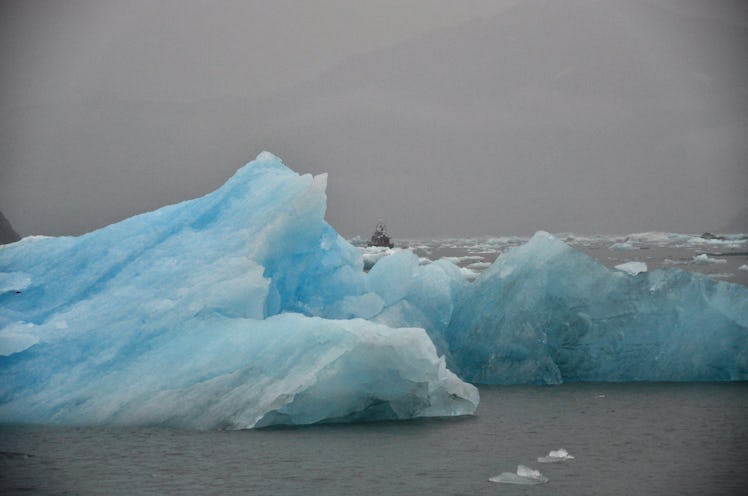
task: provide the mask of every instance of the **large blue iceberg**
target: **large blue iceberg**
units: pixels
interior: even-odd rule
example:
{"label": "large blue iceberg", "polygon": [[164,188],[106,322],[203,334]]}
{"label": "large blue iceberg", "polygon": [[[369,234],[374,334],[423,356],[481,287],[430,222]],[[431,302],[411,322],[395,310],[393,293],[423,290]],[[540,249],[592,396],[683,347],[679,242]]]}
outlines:
{"label": "large blue iceberg", "polygon": [[234,428],[472,414],[478,403],[478,392],[470,383],[554,383],[577,380],[748,380],[748,288],[673,269],[633,275],[605,268],[546,233],[539,233],[528,243],[504,254],[472,284],[454,264],[443,260],[424,265],[410,251],[397,251],[364,272],[361,254],[324,221],[326,176],[297,175],[267,152],[237,172],[224,186],[204,197],[143,214],[79,237],[30,237],[0,248],[0,421],[108,425],[163,425],[198,428]]}
{"label": "large blue iceberg", "polygon": [[134,217],[80,237],[28,238],[0,249],[0,380],[0,421],[78,424],[159,425],[204,428],[246,428],[271,425],[473,414],[478,402],[478,391],[449,372],[423,329],[396,329],[360,319],[326,319],[315,315],[348,315],[347,306],[366,307],[369,298],[345,298],[367,292],[360,254],[324,222],[326,176],[300,176],[286,168],[275,156],[265,153],[235,174],[224,186],[207,196]]}
{"label": "large blue iceberg", "polygon": [[447,345],[451,351],[453,369],[464,379],[478,383],[529,383],[550,384],[568,381],[723,381],[748,379],[748,287],[716,281],[706,276],[676,269],[666,269],[632,275],[620,270],[610,270],[547,233],[539,232],[525,245],[509,250],[459,296],[446,335]]}

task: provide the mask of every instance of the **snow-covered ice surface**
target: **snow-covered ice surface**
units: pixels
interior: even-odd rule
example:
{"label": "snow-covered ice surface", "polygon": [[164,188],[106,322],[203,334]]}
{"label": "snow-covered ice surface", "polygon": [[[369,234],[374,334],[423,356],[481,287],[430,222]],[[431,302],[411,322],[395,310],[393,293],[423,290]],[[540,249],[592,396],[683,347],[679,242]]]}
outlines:
{"label": "snow-covered ice surface", "polygon": [[[263,153],[212,194],[131,218],[79,237],[28,238],[0,248],[0,405],[0,421],[81,424],[165,425],[204,428],[242,428],[258,426],[472,414],[478,403],[477,389],[464,382],[553,384],[565,381],[699,380],[748,380],[748,288],[677,269],[655,270],[633,276],[607,268],[545,232],[528,239],[515,237],[421,241],[415,250],[387,250],[366,273],[361,251],[340,237],[324,220],[326,176],[297,175],[270,153]],[[586,248],[619,242],[640,243],[646,236],[621,238],[565,236],[565,240]],[[689,238],[665,238],[689,246]],[[629,261],[644,249],[625,252]]]}
{"label": "snow-covered ice surface", "polygon": [[550,481],[537,470],[532,469],[524,465],[518,465],[516,473],[505,472],[488,479],[492,482],[525,485],[533,485],[544,484]]}

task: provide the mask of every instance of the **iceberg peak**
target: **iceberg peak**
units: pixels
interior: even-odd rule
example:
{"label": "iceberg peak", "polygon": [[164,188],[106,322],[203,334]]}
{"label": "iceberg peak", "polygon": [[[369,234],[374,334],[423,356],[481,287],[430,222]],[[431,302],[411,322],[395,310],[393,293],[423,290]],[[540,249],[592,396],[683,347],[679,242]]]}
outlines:
{"label": "iceberg peak", "polygon": [[254,162],[278,162],[284,164],[281,158],[268,151],[262,151],[256,157]]}

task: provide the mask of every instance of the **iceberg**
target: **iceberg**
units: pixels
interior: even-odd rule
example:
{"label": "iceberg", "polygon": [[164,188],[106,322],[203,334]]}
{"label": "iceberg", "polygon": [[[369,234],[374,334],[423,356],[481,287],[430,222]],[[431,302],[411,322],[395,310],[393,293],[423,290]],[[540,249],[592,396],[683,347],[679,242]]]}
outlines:
{"label": "iceberg", "polygon": [[538,457],[537,461],[540,463],[556,463],[571,460],[575,458],[574,456],[569,454],[567,450],[563,448],[556,450],[551,450],[547,456]]}
{"label": "iceberg", "polygon": [[299,175],[265,151],[215,191],[202,197],[140,215],[78,237],[28,237],[0,248],[0,421],[101,425],[162,425],[204,429],[253,427],[473,414],[480,398],[474,384],[555,384],[565,381],[633,381],[748,380],[748,288],[672,268],[635,274],[610,270],[547,233],[539,232],[524,244],[509,248],[474,280],[447,258],[426,264],[409,250],[392,250],[365,271],[363,255],[324,221],[326,176]]}
{"label": "iceberg", "polygon": [[516,473],[505,472],[493,477],[489,478],[490,482],[505,483],[523,485],[534,485],[543,484],[549,482],[549,479],[543,475],[537,470],[532,469],[524,465],[518,465]]}
{"label": "iceberg", "polygon": [[263,153],[212,194],[131,218],[79,237],[30,237],[0,249],[0,421],[100,425],[159,425],[211,429],[473,414],[478,402],[478,391],[449,372],[423,329],[398,329],[355,318],[359,313],[374,314],[382,307],[381,298],[368,294],[361,256],[324,221],[326,176],[297,175],[270,153]]}
{"label": "iceberg", "polygon": [[721,381],[748,379],[748,288],[673,268],[640,273],[633,277],[619,270],[610,270],[546,232],[538,232],[526,244],[509,250],[459,295],[444,338],[451,353],[448,364],[460,377],[474,383],[510,384],[515,383],[555,384],[565,381]]}

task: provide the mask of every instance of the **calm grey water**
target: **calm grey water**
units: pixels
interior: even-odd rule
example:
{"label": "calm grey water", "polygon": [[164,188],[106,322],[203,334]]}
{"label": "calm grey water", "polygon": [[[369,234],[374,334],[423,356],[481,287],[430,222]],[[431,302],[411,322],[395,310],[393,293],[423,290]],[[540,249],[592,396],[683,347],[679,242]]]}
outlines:
{"label": "calm grey water", "polygon": [[[159,429],[47,428],[28,426],[0,426],[0,494],[131,494],[380,495],[456,494],[465,495],[600,495],[604,494],[673,495],[748,495],[748,383],[622,384],[571,384],[548,387],[522,386],[481,388],[481,404],[475,417],[250,431],[202,432]],[[551,480],[543,486],[511,486],[488,482],[487,478],[505,471],[514,471],[518,462],[538,469]],[[546,465],[537,463],[535,458],[562,446],[577,458],[566,463]]]}

